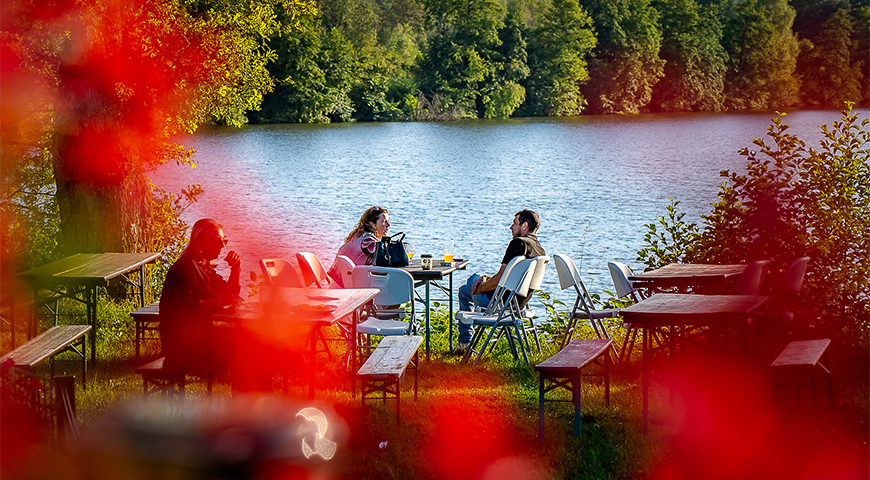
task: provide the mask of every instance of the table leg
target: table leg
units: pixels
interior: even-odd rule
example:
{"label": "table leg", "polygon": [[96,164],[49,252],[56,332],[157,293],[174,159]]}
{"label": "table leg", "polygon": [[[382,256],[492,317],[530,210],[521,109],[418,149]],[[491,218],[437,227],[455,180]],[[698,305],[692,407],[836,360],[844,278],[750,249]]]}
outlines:
{"label": "table leg", "polygon": [[144,292],[145,286],[145,282],[144,265],[140,265],[139,270],[139,292],[140,308],[145,307],[145,296]]}
{"label": "table leg", "polygon": [[[357,359],[356,357],[357,353],[357,327],[359,310],[355,310],[351,320],[352,325],[351,332],[351,353],[350,351],[351,359],[351,369],[350,373],[352,398],[355,398],[356,371]],[[363,404],[364,406],[365,396],[363,391]]]}
{"label": "table leg", "polygon": [[91,288],[85,290],[85,295],[87,310],[88,321],[92,328],[90,337],[91,345],[91,363],[95,362],[96,350],[97,324],[97,312],[98,286],[94,286]]}
{"label": "table leg", "polygon": [[449,350],[452,351],[453,347],[453,330],[452,328],[454,319],[453,308],[453,284],[452,271],[449,275],[449,301],[448,299],[449,307],[449,315],[448,319],[449,331]]}
{"label": "table leg", "polygon": [[648,404],[649,370],[649,342],[649,329],[647,324],[642,324],[642,346],[643,350],[642,355],[642,379],[643,411],[642,415],[643,419],[643,433],[648,434]]}
{"label": "table leg", "polygon": [[316,367],[315,367],[317,351],[316,349],[317,341],[317,337],[320,327],[316,325],[312,327],[311,334],[311,353],[310,351],[311,358],[309,365],[309,372],[308,376],[309,384],[309,389],[308,398],[314,398],[314,389],[315,373]]}
{"label": "table leg", "polygon": [[426,358],[428,362],[430,359],[430,284],[429,280],[425,280],[425,320],[426,342]]}

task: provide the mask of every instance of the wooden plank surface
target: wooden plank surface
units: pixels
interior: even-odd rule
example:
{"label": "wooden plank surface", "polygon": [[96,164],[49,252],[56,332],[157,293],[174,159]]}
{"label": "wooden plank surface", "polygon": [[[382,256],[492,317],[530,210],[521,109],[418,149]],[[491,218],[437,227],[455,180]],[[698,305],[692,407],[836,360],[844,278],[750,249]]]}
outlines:
{"label": "wooden plank surface", "polygon": [[423,341],[423,336],[389,336],[383,338],[380,343],[357,373],[357,376],[364,376],[371,380],[397,378],[401,376],[407,368],[408,364]]}
{"label": "wooden plank surface", "polygon": [[815,366],[831,343],[831,339],[817,339],[815,340],[791,341],[786,347],[772,363],[770,367],[807,366]]}
{"label": "wooden plank surface", "polygon": [[61,351],[66,347],[82,337],[92,328],[88,325],[63,325],[52,327],[14,350],[0,357],[0,364],[11,358],[16,366],[31,367]]}
{"label": "wooden plank surface", "polygon": [[159,300],[144,307],[138,309],[130,313],[135,320],[139,321],[158,322],[159,320]]}
{"label": "wooden plank surface", "polygon": [[111,253],[85,254],[77,254],[18,274],[32,282],[47,283],[59,283],[93,281],[102,284],[113,278],[138,268],[145,264],[153,262],[159,257],[160,253]]}
{"label": "wooden plank surface", "polygon": [[673,263],[651,271],[629,276],[629,280],[636,280],[641,281],[645,280],[666,278],[670,279],[700,277],[739,276],[746,268],[746,264],[728,264],[724,265],[710,264],[681,264]]}
{"label": "wooden plank surface", "polygon": [[575,339],[563,349],[551,357],[535,366],[537,371],[557,373],[562,372],[569,373],[579,371],[598,357],[606,354],[608,348],[611,348],[612,343],[612,339]]}
{"label": "wooden plank surface", "polygon": [[660,293],[643,300],[622,310],[621,314],[626,323],[645,323],[651,325],[681,325],[720,326],[737,325],[745,322],[749,314],[758,310],[768,302],[768,296],[738,295],[705,295]]}

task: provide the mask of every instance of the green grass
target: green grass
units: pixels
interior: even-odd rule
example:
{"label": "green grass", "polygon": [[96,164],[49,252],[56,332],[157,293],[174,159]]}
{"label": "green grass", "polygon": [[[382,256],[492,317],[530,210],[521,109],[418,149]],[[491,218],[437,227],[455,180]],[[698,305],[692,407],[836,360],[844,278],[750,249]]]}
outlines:
{"label": "green grass", "polygon": [[[413,402],[413,377],[408,375],[402,384],[401,425],[395,419],[394,402],[370,401],[363,410],[358,396],[352,399],[342,359],[343,342],[334,342],[334,357],[319,361],[316,400],[307,400],[307,387],[294,377],[285,398],[294,405],[318,405],[332,412],[335,430],[342,433],[337,456],[319,466],[336,478],[484,478],[551,478],[555,479],[690,478],[695,465],[685,459],[699,457],[692,445],[703,445],[707,451],[722,447],[717,430],[698,430],[694,408],[679,409],[688,399],[677,383],[675,400],[664,383],[670,378],[666,360],[654,368],[651,401],[651,433],[642,434],[640,372],[638,359],[614,369],[611,376],[611,406],[605,406],[603,382],[599,377],[584,378],[581,439],[573,438],[573,407],[569,402],[545,404],[545,438],[537,440],[538,378],[532,366],[513,360],[504,341],[477,366],[459,364],[460,356],[449,352],[445,308],[437,305],[432,318],[432,358],[420,368],[420,397]],[[158,353],[146,347],[144,360],[134,360],[132,302],[114,302],[103,299],[100,304],[97,363],[90,366],[88,389],[77,388],[78,417],[84,431],[111,416],[117,407],[142,397],[141,380],[132,370]],[[847,465],[855,461],[866,471],[868,394],[867,376],[848,368],[848,360],[840,359],[834,366],[837,401],[833,409],[824,408],[819,428],[799,427],[794,434],[815,446],[844,445]],[[782,434],[752,429],[759,423],[807,425],[808,410],[799,404],[782,420],[759,419],[746,412],[747,442],[755,435],[770,439],[782,439]],[[218,402],[232,398],[231,388],[220,378],[211,397],[207,397],[203,378],[193,377],[188,387],[190,405],[205,401]],[[532,353],[532,365],[556,353],[560,337],[557,325],[542,329],[543,352]],[[699,399],[710,404],[710,415],[717,415],[716,398],[728,395],[728,380],[704,385],[716,394]],[[685,356],[690,369],[706,361],[702,354],[690,351]],[[59,373],[77,374],[77,365],[58,364]],[[553,391],[547,397],[570,400],[569,392]],[[595,336],[587,325],[574,338]],[[741,413],[739,401],[721,414],[728,419],[731,409]],[[65,313],[75,313],[79,307],[64,304]],[[729,426],[712,423],[728,433]],[[771,463],[782,463],[772,452]],[[276,394],[283,395],[276,380]],[[713,473],[709,478],[728,478]]]}

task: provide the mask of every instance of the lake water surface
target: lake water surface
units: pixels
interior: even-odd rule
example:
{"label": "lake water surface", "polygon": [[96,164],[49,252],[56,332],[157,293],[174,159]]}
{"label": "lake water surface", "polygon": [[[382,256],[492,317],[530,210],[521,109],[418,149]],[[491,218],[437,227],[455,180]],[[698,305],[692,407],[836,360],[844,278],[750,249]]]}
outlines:
{"label": "lake water surface", "polygon": [[[244,271],[258,271],[258,258],[282,257],[295,262],[295,251],[313,251],[329,266],[337,249],[366,207],[377,204],[390,210],[393,232],[404,231],[420,253],[440,254],[444,241],[453,240],[457,257],[472,259],[468,271],[455,274],[455,281],[464,281],[470,272],[495,273],[510,237],[508,228],[515,212],[526,207],[536,210],[543,220],[537,236],[549,254],[562,253],[574,258],[591,292],[613,289],[605,263],[614,259],[641,270],[635,253],[643,247],[644,225],[665,214],[669,196],[679,200],[687,218],[700,223],[700,215],[708,213],[722,179],[718,174],[723,169],[742,171],[746,160],[736,152],[765,134],[774,112],[759,113],[713,114],[706,113],[462,121],[445,123],[355,123],[316,125],[273,125],[205,128],[181,142],[196,149],[197,169],[167,165],[152,176],[154,183],[173,192],[188,184],[201,183],[206,193],[183,214],[189,224],[202,217],[212,217],[224,225],[230,248],[242,254]],[[792,130],[813,147],[822,136],[818,127],[840,119],[836,111],[796,111],[785,117]],[[544,290],[559,290],[554,267],[546,276]]]}

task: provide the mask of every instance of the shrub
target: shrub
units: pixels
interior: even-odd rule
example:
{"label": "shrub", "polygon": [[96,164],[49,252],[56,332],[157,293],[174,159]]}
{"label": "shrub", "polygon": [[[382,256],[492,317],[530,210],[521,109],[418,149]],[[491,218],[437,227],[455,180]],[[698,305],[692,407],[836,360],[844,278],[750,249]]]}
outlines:
{"label": "shrub", "polygon": [[[706,263],[736,263],[764,259],[773,260],[766,284],[777,285],[787,264],[805,254],[812,258],[797,307],[797,321],[805,327],[814,327],[818,334],[844,337],[856,346],[867,347],[870,336],[870,222],[870,133],[867,119],[859,121],[848,102],[839,121],[821,127],[824,137],[819,143],[819,149],[809,148],[795,135],[788,132],[789,126],[783,122],[784,113],[779,113],[768,128],[767,139],[754,139],[758,151],[744,149],[739,152],[748,159],[745,175],[727,171],[719,172],[727,180],[722,184],[711,214],[702,216],[704,227],[696,241],[690,234],[665,236],[657,232],[654,224],[646,225],[650,231],[645,240],[650,246],[639,252],[639,258],[652,267],[667,255],[684,252],[683,261]],[[676,202],[672,202],[668,219],[657,217],[667,232],[691,232],[691,226],[682,225],[681,215],[675,213]]]}

